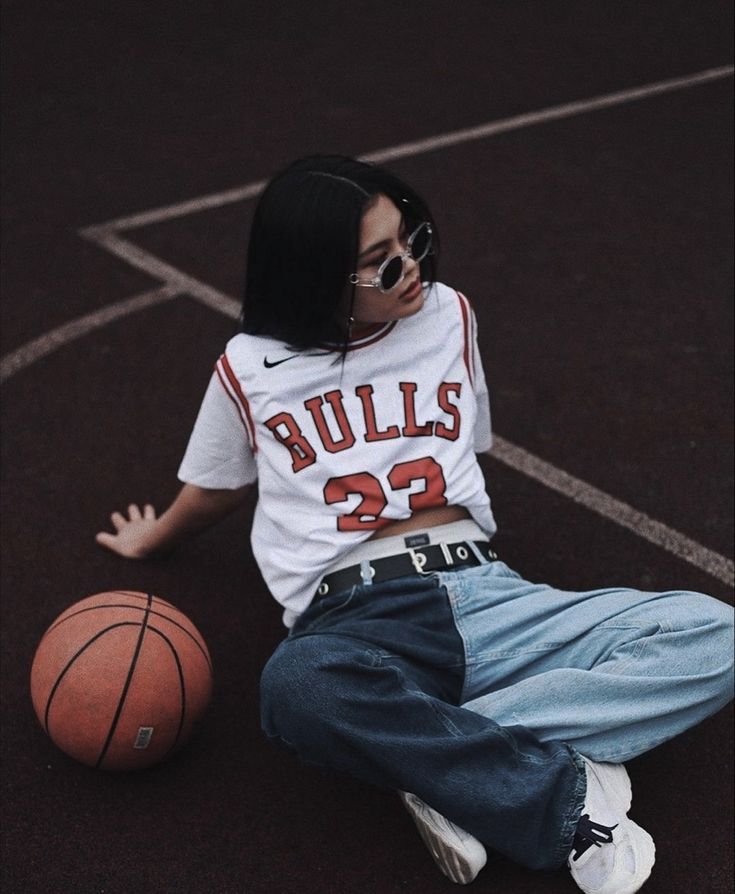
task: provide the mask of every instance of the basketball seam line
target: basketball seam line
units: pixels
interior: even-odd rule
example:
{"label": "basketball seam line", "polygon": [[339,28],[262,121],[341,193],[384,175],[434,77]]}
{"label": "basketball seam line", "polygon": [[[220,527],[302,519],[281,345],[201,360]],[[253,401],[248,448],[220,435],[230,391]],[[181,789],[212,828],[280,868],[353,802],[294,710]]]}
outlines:
{"label": "basketball seam line", "polygon": [[141,627],[136,646],[131,662],[128,673],[109,732],[101,753],[94,767],[99,768],[103,761],[109,748],[123,708],[142,646],[143,641],[148,623],[153,597],[149,593],[148,600],[148,606],[141,622]]}
{"label": "basketball seam line", "polygon": [[[214,671],[213,670],[211,659],[206,650],[196,636],[179,622],[167,615],[161,612],[139,606],[134,605],[111,603],[104,603],[104,604],[89,606],[81,609],[58,620],[51,625],[44,635],[44,637],[59,627],[68,620],[77,617],[83,613],[104,608],[124,608],[149,613],[158,617],[162,618],[178,628],[190,638],[200,651],[208,665],[210,672]],[[130,623],[136,624],[139,622],[132,622]]]}
{"label": "basketball seam line", "polygon": [[157,633],[166,643],[171,650],[176,664],[179,677],[181,693],[181,710],[178,728],[173,741],[166,753],[161,760],[164,760],[176,748],[184,726],[184,722],[186,714],[186,691],[185,682],[182,665],[175,647],[166,635],[161,631],[154,627],[150,627],[151,632]]}
{"label": "basketball seam line", "polygon": [[139,622],[135,621],[122,621],[108,626],[98,632],[92,637],[70,658],[57,678],[48,697],[44,714],[44,726],[47,734],[51,735],[49,729],[49,713],[53,699],[63,679],[78,657],[100,638],[110,631],[117,628],[125,626],[138,626]]}

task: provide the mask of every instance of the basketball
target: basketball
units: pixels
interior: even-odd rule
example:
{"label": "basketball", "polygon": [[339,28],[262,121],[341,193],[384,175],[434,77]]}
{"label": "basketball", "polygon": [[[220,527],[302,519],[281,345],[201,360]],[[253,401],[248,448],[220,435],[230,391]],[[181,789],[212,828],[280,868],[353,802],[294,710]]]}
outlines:
{"label": "basketball", "polygon": [[143,769],[163,760],[184,746],[208,705],[212,689],[212,665],[205,641],[193,623],[169,602],[146,593],[115,591],[89,596],[66,609],[45,632],[36,651],[31,670],[31,694],[36,716],[53,742],[69,756],[92,767],[115,771]]}

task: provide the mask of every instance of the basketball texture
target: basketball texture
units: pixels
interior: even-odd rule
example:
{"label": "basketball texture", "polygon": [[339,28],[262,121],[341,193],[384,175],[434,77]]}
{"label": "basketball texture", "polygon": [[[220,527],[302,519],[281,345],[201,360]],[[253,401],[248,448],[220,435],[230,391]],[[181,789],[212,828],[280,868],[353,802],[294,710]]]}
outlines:
{"label": "basketball texture", "polygon": [[84,764],[107,770],[137,770],[160,762],[184,745],[207,706],[212,692],[212,666],[207,646],[194,624],[176,607],[157,597],[140,592],[116,591],[92,595],[70,606],[51,624],[39,643],[31,669],[31,694],[36,716],[54,743],[66,753]]}

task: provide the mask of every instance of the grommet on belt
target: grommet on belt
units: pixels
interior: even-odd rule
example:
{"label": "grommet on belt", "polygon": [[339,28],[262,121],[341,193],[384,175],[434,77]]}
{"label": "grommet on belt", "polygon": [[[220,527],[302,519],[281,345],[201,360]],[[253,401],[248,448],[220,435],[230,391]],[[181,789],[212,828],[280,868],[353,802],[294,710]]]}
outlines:
{"label": "grommet on belt", "polygon": [[319,585],[317,589],[317,595],[321,597],[325,596],[329,591],[329,584],[324,581],[322,581]]}
{"label": "grommet on belt", "polygon": [[427,556],[413,548],[409,548],[408,552],[411,558],[415,571],[420,574],[424,574],[424,568],[427,562]]}
{"label": "grommet on belt", "polygon": [[455,564],[454,559],[452,555],[451,550],[448,544],[442,541],[439,544],[443,556],[448,568]]}
{"label": "grommet on belt", "polygon": [[370,564],[369,560],[362,560],[360,563],[360,573],[363,586],[371,585],[375,576],[375,570]]}

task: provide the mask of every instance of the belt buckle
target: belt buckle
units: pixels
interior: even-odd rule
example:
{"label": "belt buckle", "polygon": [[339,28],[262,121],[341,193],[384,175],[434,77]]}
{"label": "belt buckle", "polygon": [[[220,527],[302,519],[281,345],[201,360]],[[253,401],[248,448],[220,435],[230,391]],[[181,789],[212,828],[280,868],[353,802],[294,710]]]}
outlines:
{"label": "belt buckle", "polygon": [[427,575],[431,573],[423,570],[428,560],[427,556],[413,548],[409,548],[408,551],[409,554],[416,573],[423,575]]}

